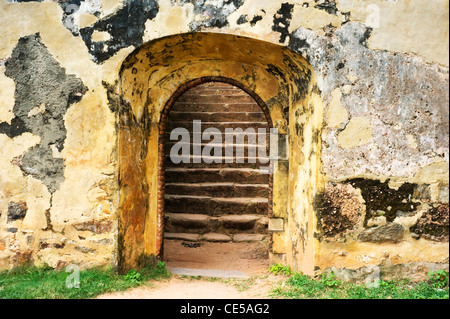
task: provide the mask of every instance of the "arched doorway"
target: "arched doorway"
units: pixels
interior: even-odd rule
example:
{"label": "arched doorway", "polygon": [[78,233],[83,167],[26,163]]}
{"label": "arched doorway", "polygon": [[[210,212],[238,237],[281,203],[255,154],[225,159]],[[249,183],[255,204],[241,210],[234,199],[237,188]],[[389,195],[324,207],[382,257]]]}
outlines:
{"label": "arched doorway", "polygon": [[268,270],[268,255],[271,238],[268,231],[268,217],[272,209],[272,177],[269,146],[272,123],[268,108],[261,99],[241,84],[231,79],[220,77],[205,77],[200,80],[195,80],[182,87],[175,95],[177,99],[170,99],[165,108],[169,110],[168,116],[159,125],[166,127],[166,133],[159,138],[160,148],[164,153],[164,168],[160,171],[164,176],[165,185],[158,191],[164,193],[164,244],[163,259],[171,269],[182,271],[187,267],[192,275],[192,268],[228,270],[248,275]]}
{"label": "arched doorway", "polygon": [[265,105],[266,118],[272,120],[272,126],[278,130],[279,159],[276,163],[270,184],[271,192],[268,228],[270,241],[269,254],[270,263],[280,262],[291,265],[295,269],[310,274],[314,272],[315,240],[314,199],[323,186],[320,170],[321,133],[323,118],[323,108],[313,70],[307,61],[300,55],[284,47],[258,40],[231,35],[210,33],[190,33],[166,37],[144,44],[129,55],[122,64],[119,81],[120,103],[118,114],[118,151],[119,161],[118,260],[119,270],[124,271],[154,262],[162,257],[164,233],[164,194],[160,191],[165,186],[164,163],[164,144],[160,144],[161,136],[165,134],[169,111],[167,107],[189,88],[216,78],[228,79],[249,94],[261,105]]}

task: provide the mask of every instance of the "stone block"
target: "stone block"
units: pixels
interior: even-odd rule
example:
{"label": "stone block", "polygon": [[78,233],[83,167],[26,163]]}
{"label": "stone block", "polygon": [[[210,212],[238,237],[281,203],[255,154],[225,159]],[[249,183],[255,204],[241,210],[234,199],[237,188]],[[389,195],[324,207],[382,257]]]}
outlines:
{"label": "stone block", "polygon": [[368,229],[359,234],[358,239],[360,241],[365,242],[382,243],[387,242],[396,243],[402,240],[404,233],[405,229],[402,225],[395,223],[391,223],[389,224]]}
{"label": "stone block", "polygon": [[248,242],[261,241],[264,239],[264,235],[260,234],[237,234],[233,236],[233,241],[238,242]]}
{"label": "stone block", "polygon": [[8,214],[7,216],[8,222],[16,220],[23,219],[25,216],[28,209],[27,206],[26,202],[22,201],[20,202],[10,202],[8,206]]}
{"label": "stone block", "polygon": [[281,218],[269,218],[269,222],[268,227],[269,231],[274,232],[283,232],[284,228],[284,220]]}
{"label": "stone block", "polygon": [[227,242],[231,241],[231,237],[227,235],[219,233],[208,233],[203,235],[203,240],[214,242]]}

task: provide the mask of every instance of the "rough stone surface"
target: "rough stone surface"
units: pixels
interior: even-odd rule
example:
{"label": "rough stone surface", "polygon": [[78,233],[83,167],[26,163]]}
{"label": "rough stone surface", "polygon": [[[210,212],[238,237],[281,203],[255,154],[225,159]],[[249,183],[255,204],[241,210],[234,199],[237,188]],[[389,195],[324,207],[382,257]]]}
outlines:
{"label": "rough stone surface", "polygon": [[329,273],[333,272],[339,279],[349,282],[360,283],[373,283],[377,280],[389,281],[390,280],[400,280],[406,278],[410,279],[413,282],[419,282],[429,279],[427,274],[431,271],[442,270],[448,271],[449,267],[448,263],[415,262],[400,264],[395,264],[387,259],[378,265],[361,267],[357,269],[347,269],[335,267],[331,267],[323,270],[323,273]]}
{"label": "rough stone surface", "polygon": [[233,241],[238,242],[246,242],[255,241],[259,241],[263,240],[265,236],[261,234],[237,234],[233,236]]}
{"label": "rough stone surface", "polygon": [[[361,131],[364,143],[357,142],[360,135],[358,129],[354,130],[354,143],[344,143],[343,149],[336,138],[343,134],[340,129],[332,129],[325,135],[324,162],[324,169],[330,177],[370,174],[374,176],[408,176],[417,172],[419,168],[435,160],[435,155],[448,161],[448,111],[445,104],[448,99],[448,69],[437,66],[430,66],[419,59],[385,51],[372,51],[364,44],[370,36],[370,29],[361,24],[350,22],[337,29],[331,28],[326,35],[322,36],[315,32],[301,27],[291,35],[289,47],[306,55],[321,79],[319,84],[324,100],[329,103],[334,88],[351,85],[351,92],[342,96],[341,105],[346,108],[351,119],[364,116],[368,122]],[[407,135],[415,136],[417,145],[414,149],[408,142]],[[345,165],[347,158],[352,158],[352,165]],[[370,122],[371,132],[366,129]],[[376,165],[375,162],[383,162],[383,165]],[[428,94],[432,89],[435,94]]]}
{"label": "rough stone surface", "polygon": [[168,239],[174,239],[188,241],[199,241],[201,238],[201,236],[197,234],[179,233],[170,233],[166,232],[165,234],[165,238]]}
{"label": "rough stone surface", "polygon": [[18,220],[24,218],[27,212],[28,208],[26,202],[21,202],[15,203],[17,202],[10,202],[8,206],[8,213],[7,217],[8,221]]}
{"label": "rough stone surface", "polygon": [[360,219],[362,218],[364,212],[360,197],[358,195],[355,188],[349,185],[338,184],[336,185],[329,185],[326,189],[323,195],[319,196],[316,201],[316,205],[318,212],[318,227],[320,231],[319,238],[323,238],[327,240],[336,240],[344,236],[358,227]]}
{"label": "rough stone surface", "polygon": [[405,229],[402,225],[395,223],[390,223],[390,224],[367,229],[358,235],[358,240],[364,242],[382,243],[389,242],[396,243],[402,240],[404,236]]}
{"label": "rough stone surface", "polygon": [[447,203],[432,208],[425,212],[414,226],[410,228],[411,233],[414,238],[423,238],[436,241],[449,241],[449,204]]}
{"label": "rough stone surface", "polygon": [[[64,179],[64,159],[54,155],[53,146],[59,153],[63,149],[66,136],[66,128],[64,124],[64,116],[71,104],[80,100],[87,89],[80,80],[73,75],[67,75],[65,71],[53,57],[42,43],[39,34],[20,38],[10,58],[5,63],[5,75],[11,77],[16,83],[15,96],[15,104],[13,110],[15,116],[9,125],[5,123],[0,123],[0,132],[5,134],[12,138],[20,135],[25,132],[29,132],[40,137],[40,143],[26,152],[21,158],[19,166],[25,174],[30,175],[42,181],[52,194]],[[38,112],[33,112],[36,108],[40,108]]]}
{"label": "rough stone surface", "polygon": [[225,234],[217,233],[207,233],[202,236],[202,239],[207,241],[216,242],[228,242],[232,240],[233,239],[229,236]]}
{"label": "rough stone surface", "polygon": [[397,212],[415,212],[419,203],[413,200],[414,192],[417,186],[416,184],[406,183],[403,184],[397,189],[389,187],[389,180],[382,182],[376,180],[357,178],[345,181],[356,188],[360,188],[362,197],[364,199],[366,208],[365,225],[371,217],[375,217],[382,211],[388,222],[392,222],[395,219]]}

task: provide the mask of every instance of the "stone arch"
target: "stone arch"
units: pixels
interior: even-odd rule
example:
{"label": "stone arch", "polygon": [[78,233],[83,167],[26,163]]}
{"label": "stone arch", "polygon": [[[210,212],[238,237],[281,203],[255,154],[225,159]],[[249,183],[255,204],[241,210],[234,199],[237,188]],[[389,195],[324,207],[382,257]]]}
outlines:
{"label": "stone arch", "polygon": [[272,262],[283,262],[307,273],[312,273],[314,266],[314,197],[322,186],[320,171],[320,141],[323,108],[320,98],[313,69],[303,57],[287,48],[262,41],[233,35],[210,33],[186,33],[154,40],[139,47],[124,60],[120,73],[119,86],[121,98],[118,120],[119,183],[120,193],[118,243],[118,267],[122,271],[154,262],[161,256],[163,213],[164,200],[159,190],[164,186],[164,177],[161,173],[162,164],[160,136],[164,129],[161,123],[168,114],[167,107],[176,96],[195,83],[213,79],[232,82],[242,88],[264,107],[271,125],[278,129],[280,157],[272,181],[273,194],[271,199],[273,206],[270,217],[269,229],[272,233],[272,247],[269,255]]}

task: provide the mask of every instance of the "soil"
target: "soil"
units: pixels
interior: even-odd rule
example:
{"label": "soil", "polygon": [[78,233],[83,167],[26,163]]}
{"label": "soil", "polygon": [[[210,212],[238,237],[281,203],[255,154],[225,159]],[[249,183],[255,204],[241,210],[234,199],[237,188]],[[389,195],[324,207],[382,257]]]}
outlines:
{"label": "soil", "polygon": [[164,245],[164,257],[167,267],[176,267],[200,269],[212,269],[223,270],[240,271],[249,276],[267,272],[268,266],[268,248],[266,243],[258,242],[242,242],[238,243],[230,242],[223,243],[201,242],[187,242],[172,240],[165,240]]}
{"label": "soil", "polygon": [[152,281],[149,285],[131,289],[125,292],[105,294],[97,297],[101,299],[232,299],[262,299],[269,298],[271,290],[281,279],[268,272],[268,253],[267,244],[259,242],[245,243],[220,243],[200,242],[196,243],[171,240],[164,241],[165,262],[168,269],[178,267],[196,269],[209,269],[233,271],[240,271],[247,275],[249,279],[226,279],[172,275],[168,280]]}

